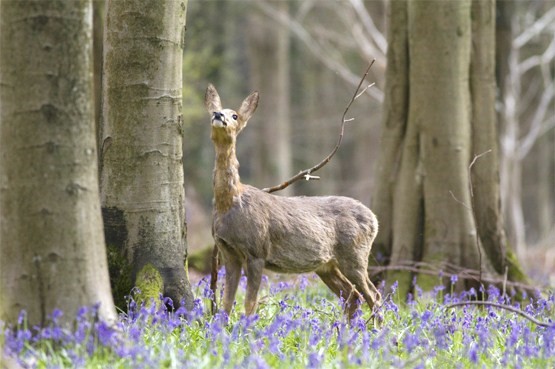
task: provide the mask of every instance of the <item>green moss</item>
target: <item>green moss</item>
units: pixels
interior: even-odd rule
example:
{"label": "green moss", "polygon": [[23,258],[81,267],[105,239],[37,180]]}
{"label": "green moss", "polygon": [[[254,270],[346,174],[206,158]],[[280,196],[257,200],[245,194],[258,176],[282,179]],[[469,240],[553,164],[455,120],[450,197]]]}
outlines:
{"label": "green moss", "polygon": [[507,250],[506,257],[506,261],[508,268],[508,280],[514,282],[528,283],[530,282],[528,277],[522,268],[519,262],[515,253],[511,250]]}
{"label": "green moss", "polygon": [[127,310],[126,296],[130,295],[133,285],[131,277],[131,267],[124,256],[121,255],[118,247],[113,244],[108,243],[107,247],[108,265],[113,298],[116,306],[123,311]]}
{"label": "green moss", "polygon": [[137,274],[135,284],[139,291],[135,297],[136,302],[139,304],[143,302],[149,303],[151,300],[159,302],[159,296],[164,292],[164,284],[163,279],[159,271],[151,264],[147,263]]}

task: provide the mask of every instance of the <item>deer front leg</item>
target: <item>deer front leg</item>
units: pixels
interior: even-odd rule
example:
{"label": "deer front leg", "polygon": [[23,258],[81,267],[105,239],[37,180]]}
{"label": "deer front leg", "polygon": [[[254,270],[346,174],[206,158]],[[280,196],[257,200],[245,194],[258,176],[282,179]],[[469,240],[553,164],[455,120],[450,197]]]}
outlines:
{"label": "deer front leg", "polygon": [[225,312],[229,315],[232,309],[239,282],[241,275],[241,263],[239,259],[229,253],[225,253],[225,263],[226,275],[224,293],[224,300],[223,304]]}
{"label": "deer front leg", "polygon": [[245,302],[245,309],[246,315],[253,315],[256,311],[258,301],[257,297],[260,286],[265,262],[264,263],[264,259],[248,259],[247,262],[247,290]]}

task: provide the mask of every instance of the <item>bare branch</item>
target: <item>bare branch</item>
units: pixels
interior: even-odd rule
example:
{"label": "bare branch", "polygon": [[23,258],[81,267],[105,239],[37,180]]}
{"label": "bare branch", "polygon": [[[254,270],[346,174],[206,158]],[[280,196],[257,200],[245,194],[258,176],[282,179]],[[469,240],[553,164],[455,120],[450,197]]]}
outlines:
{"label": "bare branch", "polygon": [[543,93],[540,101],[535,110],[530,129],[526,135],[521,141],[517,155],[519,159],[524,159],[537,141],[538,138],[542,132],[543,124],[545,121],[545,117],[552,102],[555,95],[555,89],[553,84],[550,84]]}
{"label": "bare branch", "polygon": [[[323,50],[321,45],[302,25],[299,21],[263,2],[256,2],[257,6],[269,17],[273,20],[290,29],[305,45],[312,54],[329,69],[337,73],[342,79],[348,83],[356,86],[357,82],[357,76],[350,71],[347,66],[330,57],[328,50]],[[371,97],[380,102],[383,101],[384,95],[382,91],[376,88],[367,90],[367,92]]]}
{"label": "bare branch", "polygon": [[310,168],[301,171],[297,174],[279,185],[268,188],[264,188],[263,191],[270,193],[284,189],[293,183],[304,178],[307,180],[311,179],[311,174],[317,171],[330,161],[341,145],[344,133],[345,124],[353,119],[347,119],[346,116],[353,102],[360,96],[359,92],[364,81],[368,75],[371,68],[375,61],[374,58],[369,64],[358,85],[342,116],[342,120],[339,138],[334,148],[321,162]]}
{"label": "bare branch", "polygon": [[549,323],[541,322],[525,312],[519,309],[509,305],[501,304],[489,301],[465,301],[451,304],[446,306],[445,309],[450,309],[456,307],[469,305],[488,306],[494,307],[502,309],[513,312],[527,319],[533,323],[539,326],[548,328],[554,326],[554,323]]}
{"label": "bare branch", "polygon": [[472,197],[474,197],[473,188],[472,178],[471,174],[471,170],[473,166],[479,158],[493,151],[490,149],[488,150],[475,156],[474,157],[468,168],[469,184],[469,188],[471,196]]}
{"label": "bare branch", "polygon": [[372,19],[361,0],[350,0],[350,2],[357,14],[368,34],[372,38],[374,42],[378,47],[381,53],[385,55],[387,48],[387,40],[383,35],[377,28],[374,23]]}
{"label": "bare branch", "polygon": [[472,208],[462,201],[457,198],[450,189],[449,192],[451,196],[456,202],[460,204],[467,209],[467,210],[472,211]]}
{"label": "bare branch", "polygon": [[508,287],[524,290],[531,293],[539,288],[525,283],[505,280],[497,275],[474,269],[463,268],[457,265],[451,263],[443,262],[439,265],[423,262],[416,262],[412,260],[400,260],[395,265],[379,266],[370,266],[368,269],[371,278],[382,273],[389,271],[400,270],[429,275],[447,277],[456,276],[460,279],[466,279],[476,281],[480,283],[496,284],[500,285],[504,283]]}
{"label": "bare branch", "polygon": [[525,31],[520,34],[513,42],[513,47],[518,49],[522,47],[529,41],[538,34],[542,32],[547,26],[552,25],[555,20],[555,6],[547,12],[530,27]]}

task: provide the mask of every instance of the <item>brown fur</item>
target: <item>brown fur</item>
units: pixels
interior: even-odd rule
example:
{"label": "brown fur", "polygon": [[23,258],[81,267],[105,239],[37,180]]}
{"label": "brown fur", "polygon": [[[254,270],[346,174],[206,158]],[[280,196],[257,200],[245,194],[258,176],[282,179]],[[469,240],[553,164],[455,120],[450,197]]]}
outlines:
{"label": "brown fur", "polygon": [[235,149],[236,138],[256,109],[259,95],[255,92],[247,97],[238,111],[223,109],[216,89],[210,84],[205,97],[206,107],[212,117],[212,140],[215,146],[213,235],[218,249],[222,252],[226,270],[224,308],[227,313],[231,311],[241,273],[241,268],[245,268],[247,276],[247,294],[245,302],[245,310],[248,315],[256,312],[258,292],[264,268],[281,273],[302,273],[314,271],[334,293],[346,299],[347,312],[351,318],[357,308],[356,301],[364,299],[371,309],[382,300],[380,294],[368,277],[367,266],[372,244],[378,231],[378,225],[375,215],[359,201],[346,197],[333,196],[317,197],[284,197],[273,195],[240,182]]}

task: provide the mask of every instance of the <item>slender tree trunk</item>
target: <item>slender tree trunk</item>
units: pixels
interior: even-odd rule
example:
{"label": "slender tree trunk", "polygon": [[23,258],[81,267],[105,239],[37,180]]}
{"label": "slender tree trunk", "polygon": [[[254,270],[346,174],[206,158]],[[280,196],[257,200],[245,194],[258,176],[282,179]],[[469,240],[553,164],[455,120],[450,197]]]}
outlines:
{"label": "slender tree trunk", "polygon": [[[412,158],[416,158],[416,152],[418,145],[414,133],[406,131],[408,100],[408,27],[407,2],[403,0],[391,0],[388,12],[389,23],[385,96],[383,111],[383,121],[381,147],[376,168],[376,175],[377,179],[373,200],[372,208],[376,213],[380,222],[380,230],[374,243],[373,252],[374,259],[370,260],[371,265],[382,265],[388,261],[395,266],[403,259],[413,259],[419,244],[420,234],[418,234],[421,200],[416,194],[421,192],[421,178],[415,174],[416,164]],[[395,194],[394,185],[398,182],[398,196],[411,199],[410,214],[406,213],[407,221],[400,219],[395,223],[406,222],[406,231],[397,235],[398,241],[400,246],[395,249],[395,255],[392,254],[394,205],[393,200]],[[410,272],[391,278],[395,280],[402,278],[408,283],[411,277]],[[411,144],[403,145],[405,137],[409,137]],[[405,159],[402,164],[403,168],[399,168],[401,155]],[[404,212],[397,210],[397,217],[402,216]],[[407,202],[399,198],[397,203],[402,204]],[[399,173],[407,173],[402,177],[398,177]]]}
{"label": "slender tree trunk", "polygon": [[[249,33],[249,58],[252,65],[253,85],[261,94],[261,99],[257,115],[262,120],[256,125],[259,133],[256,140],[255,183],[261,187],[269,187],[278,184],[292,175],[290,135],[289,66],[289,46],[290,42],[289,29],[275,24],[260,12],[252,12],[249,18],[250,30],[257,30]],[[288,12],[288,2],[279,2],[275,4],[280,11]],[[281,192],[290,195],[291,187]]]}
{"label": "slender tree trunk", "polygon": [[0,100],[1,106],[0,143],[0,291],[0,320],[15,323],[21,310],[27,310],[29,326],[44,324],[48,316],[55,308],[63,310],[68,320],[82,306],[100,303],[100,319],[115,320],[115,314],[108,276],[98,188],[92,80],[92,5],[90,1],[2,1],[0,25]]}
{"label": "slender tree trunk", "polygon": [[[101,193],[106,238],[109,250],[116,250],[126,258],[131,267],[131,282],[141,290],[143,298],[158,298],[159,293],[169,296],[177,306],[183,300],[186,307],[192,307],[193,298],[184,263],[187,255],[182,158],[182,59],[187,1],[115,1],[107,1],[104,62]],[[129,294],[129,288],[119,293]]]}
{"label": "slender tree trunk", "polygon": [[105,0],[93,0],[93,53],[94,101],[95,123],[97,143],[97,152],[100,152],[98,145],[101,140],[100,136],[101,114],[102,89],[103,47],[103,40],[105,13]]}

